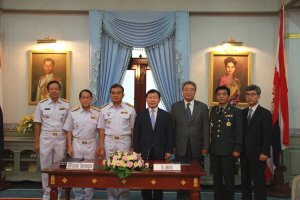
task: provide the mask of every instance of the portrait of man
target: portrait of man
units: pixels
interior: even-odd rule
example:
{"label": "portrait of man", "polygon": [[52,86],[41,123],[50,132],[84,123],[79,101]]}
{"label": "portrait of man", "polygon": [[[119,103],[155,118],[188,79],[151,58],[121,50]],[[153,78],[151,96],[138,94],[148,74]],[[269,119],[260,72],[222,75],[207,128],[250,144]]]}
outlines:
{"label": "portrait of man", "polygon": [[246,107],[245,90],[246,86],[251,84],[251,80],[252,52],[237,52],[233,54],[230,54],[222,52],[210,52],[210,73],[209,86],[210,84],[209,93],[209,106],[214,106],[219,104],[213,100],[217,99],[216,98],[214,92],[218,86],[225,86],[229,88],[230,92],[229,103],[234,106],[242,107]]}
{"label": "portrait of man", "polygon": [[65,99],[69,99],[69,87],[70,83],[69,79],[70,75],[70,51],[54,52],[48,52],[36,50],[37,51],[29,51],[29,66],[30,70],[29,75],[29,89],[28,96],[29,100],[29,105],[34,105],[45,98],[49,96],[47,89],[46,90],[47,83],[54,80],[59,82],[61,86],[62,90],[61,89],[60,97]]}
{"label": "portrait of man", "polygon": [[55,80],[59,82],[61,86],[63,86],[62,79],[61,77],[55,76],[53,72],[55,68],[55,62],[54,60],[50,58],[46,58],[45,60],[44,58],[44,69],[46,74],[44,76],[40,77],[37,87],[36,101],[40,101],[41,100],[48,96],[49,96],[49,94],[46,87],[47,83],[53,80]]}

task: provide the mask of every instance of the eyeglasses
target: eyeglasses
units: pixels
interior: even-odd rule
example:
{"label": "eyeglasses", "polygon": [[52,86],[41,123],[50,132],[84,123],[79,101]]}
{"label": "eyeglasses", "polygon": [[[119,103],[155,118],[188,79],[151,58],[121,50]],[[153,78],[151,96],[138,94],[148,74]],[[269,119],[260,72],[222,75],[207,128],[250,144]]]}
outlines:
{"label": "eyeglasses", "polygon": [[258,95],[260,94],[250,93],[246,93],[245,96],[247,97],[251,96],[249,97],[255,97],[253,96]]}

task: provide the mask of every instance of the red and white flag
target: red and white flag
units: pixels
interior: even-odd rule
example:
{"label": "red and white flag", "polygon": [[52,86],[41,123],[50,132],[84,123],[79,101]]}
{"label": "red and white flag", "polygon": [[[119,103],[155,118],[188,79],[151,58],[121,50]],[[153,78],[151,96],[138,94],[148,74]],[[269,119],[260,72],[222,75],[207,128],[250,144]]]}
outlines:
{"label": "red and white flag", "polygon": [[278,38],[277,57],[275,68],[273,86],[273,92],[272,90],[273,97],[271,106],[273,126],[273,138],[271,152],[271,158],[267,159],[266,174],[266,181],[269,181],[272,177],[274,173],[274,169],[278,166],[280,155],[284,149],[288,147],[290,143],[289,136],[289,131],[288,98],[288,90],[286,78],[286,73],[284,53],[284,6],[282,6],[280,20],[279,34]]}

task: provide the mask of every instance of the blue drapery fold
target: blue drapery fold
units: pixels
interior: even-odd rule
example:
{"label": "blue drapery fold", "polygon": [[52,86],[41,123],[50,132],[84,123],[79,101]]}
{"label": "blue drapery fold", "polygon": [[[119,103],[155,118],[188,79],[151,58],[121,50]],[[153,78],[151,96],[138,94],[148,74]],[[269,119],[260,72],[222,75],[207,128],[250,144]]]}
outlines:
{"label": "blue drapery fold", "polygon": [[189,56],[190,52],[189,37],[189,17],[188,12],[181,11],[177,12],[135,11],[90,11],[89,21],[90,29],[90,88],[96,97],[94,103],[98,107],[109,101],[109,90],[110,86],[120,81],[123,73],[126,69],[129,61],[132,47],[145,47],[147,52],[150,65],[159,90],[162,94],[162,99],[168,111],[170,110],[171,104],[181,99],[180,86],[184,80],[189,80]]}

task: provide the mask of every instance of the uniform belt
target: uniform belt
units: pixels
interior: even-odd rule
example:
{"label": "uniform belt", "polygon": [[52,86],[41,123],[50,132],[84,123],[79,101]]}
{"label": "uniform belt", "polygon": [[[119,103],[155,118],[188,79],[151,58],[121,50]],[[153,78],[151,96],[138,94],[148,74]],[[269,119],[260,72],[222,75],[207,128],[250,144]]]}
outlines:
{"label": "uniform belt", "polygon": [[113,139],[123,139],[127,137],[130,137],[130,135],[116,136],[106,135],[109,137]]}
{"label": "uniform belt", "polygon": [[49,135],[52,135],[57,136],[62,134],[64,132],[47,132],[45,131],[43,132]]}
{"label": "uniform belt", "polygon": [[95,138],[91,140],[81,140],[74,138],[72,139],[77,142],[82,144],[86,144],[94,142],[96,139]]}

